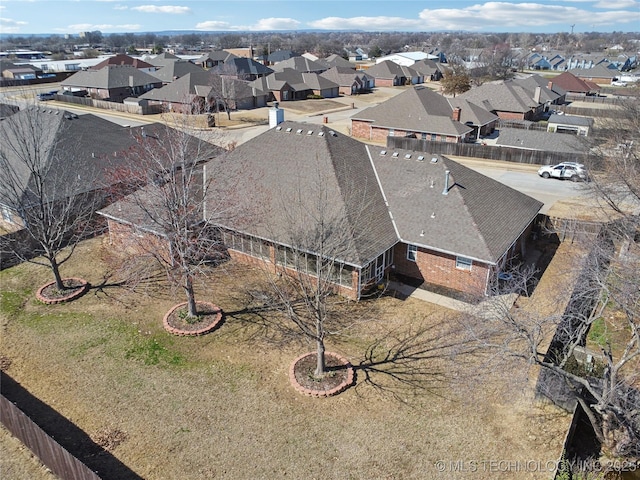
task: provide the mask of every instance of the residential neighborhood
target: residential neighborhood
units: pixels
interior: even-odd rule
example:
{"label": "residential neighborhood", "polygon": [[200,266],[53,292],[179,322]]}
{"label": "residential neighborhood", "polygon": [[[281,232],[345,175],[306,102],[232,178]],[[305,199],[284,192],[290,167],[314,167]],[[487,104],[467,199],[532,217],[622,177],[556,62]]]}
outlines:
{"label": "residential neighborhood", "polygon": [[1,35],[0,70],[0,301],[1,443],[10,454],[0,464],[6,478],[457,478],[463,479],[590,478],[596,461],[603,479],[633,479],[640,469],[640,323],[638,319],[640,202],[637,116],[640,96],[640,34],[577,35],[571,34],[439,34],[271,32],[165,34],[118,36],[96,31],[43,44]]}

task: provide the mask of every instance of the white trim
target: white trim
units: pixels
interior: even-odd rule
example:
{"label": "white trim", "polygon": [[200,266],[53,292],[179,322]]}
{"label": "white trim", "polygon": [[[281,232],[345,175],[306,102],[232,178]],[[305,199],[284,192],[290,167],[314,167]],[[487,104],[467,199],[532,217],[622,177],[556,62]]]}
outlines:
{"label": "white trim", "polygon": [[407,244],[406,259],[413,262],[417,262],[417,258],[418,246],[416,245],[411,244]]}

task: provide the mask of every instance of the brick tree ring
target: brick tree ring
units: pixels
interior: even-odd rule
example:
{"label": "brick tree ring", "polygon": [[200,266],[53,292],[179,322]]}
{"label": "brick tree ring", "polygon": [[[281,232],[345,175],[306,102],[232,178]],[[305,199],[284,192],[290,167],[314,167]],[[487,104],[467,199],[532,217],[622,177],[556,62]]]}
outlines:
{"label": "brick tree ring", "polygon": [[63,278],[63,283],[65,286],[65,291],[61,291],[57,289],[54,282],[50,282],[40,287],[36,293],[36,298],[41,302],[47,304],[57,304],[72,301],[84,295],[89,288],[89,284],[85,279],[73,277]]}
{"label": "brick tree ring", "polygon": [[313,374],[315,370],[316,360],[317,356],[316,352],[310,352],[302,355],[292,362],[289,369],[289,379],[294,388],[299,392],[303,394],[315,397],[327,397],[339,394],[354,384],[355,378],[354,368],[348,360],[337,353],[329,352],[325,352],[325,358],[327,374],[322,378],[315,378]]}
{"label": "brick tree ring", "polygon": [[163,319],[163,327],[170,333],[181,336],[197,336],[206,334],[217,328],[221,323],[223,318],[222,311],[218,306],[212,303],[196,301],[198,316],[191,320],[181,312],[186,311],[187,301],[173,306],[165,315]]}

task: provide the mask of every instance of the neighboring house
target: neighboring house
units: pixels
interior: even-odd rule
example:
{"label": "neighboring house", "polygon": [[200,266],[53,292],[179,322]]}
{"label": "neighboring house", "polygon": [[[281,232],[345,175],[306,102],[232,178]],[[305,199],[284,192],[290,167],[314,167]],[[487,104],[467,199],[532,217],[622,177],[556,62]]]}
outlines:
{"label": "neighboring house", "polygon": [[327,57],[322,59],[318,59],[317,62],[324,66],[328,69],[335,67],[348,68],[355,69],[355,65],[349,61],[340,56],[341,55],[333,54]]}
{"label": "neighboring house", "polygon": [[157,67],[161,67],[167,64],[175,61],[181,58],[169,52],[164,52],[154,56],[147,56],[143,57],[143,60]]}
{"label": "neighboring house", "polygon": [[[118,179],[114,172],[127,165],[128,160],[124,153],[135,144],[134,133],[139,132],[142,127],[127,128],[91,114],[77,115],[60,110],[53,110],[34,107],[16,113],[0,122],[0,137],[4,139],[0,147],[3,157],[14,166],[11,171],[20,176],[15,183],[24,185],[25,208],[28,207],[28,194],[30,187],[30,171],[24,167],[23,157],[7,146],[25,143],[20,140],[13,140],[17,131],[25,131],[24,124],[33,125],[33,115],[39,115],[37,122],[46,125],[47,132],[39,134],[37,147],[40,153],[41,173],[52,176],[49,184],[52,193],[46,197],[51,201],[62,201],[71,193],[78,195],[109,190],[109,193],[115,193],[110,189],[117,183]],[[20,214],[1,200],[3,183],[0,187],[0,207],[2,214],[0,221],[12,225],[21,224]],[[152,132],[157,123],[143,127]],[[27,148],[34,148],[33,144],[28,142]],[[69,193],[70,186],[77,189]],[[20,126],[13,129],[14,123]]]}
{"label": "neighboring house", "polygon": [[589,136],[590,132],[593,127],[594,121],[592,118],[567,115],[561,115],[553,114],[549,117],[547,130],[548,132],[567,133],[572,133],[581,136]]}
{"label": "neighboring house", "polygon": [[303,73],[315,73],[319,74],[327,70],[327,67],[323,64],[313,61],[301,56],[298,56],[283,60],[271,66],[274,71],[282,71],[287,69],[291,69]]}
{"label": "neighboring house", "polygon": [[260,56],[257,60],[261,61],[265,66],[271,66],[279,62],[285,61],[291,58],[300,56],[299,54],[293,51],[289,50],[278,50],[269,54]]}
{"label": "neighboring house", "polygon": [[415,86],[375,106],[367,108],[351,117],[351,132],[354,137],[381,142],[386,141],[387,136],[407,136],[434,141],[456,143],[474,141],[480,135],[487,135],[493,131],[498,120],[497,116],[475,105],[460,99],[449,99],[423,86]]}
{"label": "neighboring house", "polygon": [[338,66],[330,68],[319,75],[339,85],[339,93],[343,95],[353,95],[369,91],[375,87],[375,79],[362,71],[357,71],[353,68],[337,67]]}
{"label": "neighboring house", "polygon": [[3,62],[1,73],[2,78],[17,80],[28,80],[37,78],[42,76],[43,72],[40,68],[29,64],[20,64],[18,65],[7,62]]}
{"label": "neighboring house", "polygon": [[568,93],[588,96],[593,95],[597,95],[601,88],[600,86],[593,82],[582,79],[569,72],[563,72],[563,73],[553,78],[553,84],[558,86],[563,89]]}
{"label": "neighboring house", "polygon": [[168,61],[164,65],[158,66],[156,71],[151,74],[161,80],[164,85],[168,84],[190,73],[194,73],[207,72],[203,68],[189,61],[177,59],[179,60]]}
{"label": "neighboring house", "polygon": [[516,148],[527,150],[534,150],[563,153],[577,153],[584,154],[588,149],[586,143],[575,135],[568,135],[516,128],[501,128],[500,133],[496,141],[496,145],[500,146]]}
{"label": "neighboring house", "polygon": [[592,68],[586,69],[577,68],[568,71],[582,80],[595,83],[599,85],[609,85],[621,74],[615,69],[609,68],[603,65],[597,65]]}
{"label": "neighboring house", "polygon": [[545,111],[544,98],[557,98],[556,94],[549,92],[548,88],[538,86],[531,91],[529,87],[510,81],[497,83],[487,83],[458,95],[456,98],[467,100],[485,109],[506,120],[528,120],[532,121],[540,117]]}
{"label": "neighboring house", "polygon": [[399,65],[408,67],[412,66],[416,62],[431,58],[430,55],[424,52],[414,51],[416,52],[408,52],[396,53],[377,58],[376,60],[376,64],[382,63],[387,61],[391,61]]}
{"label": "neighboring house", "polygon": [[132,66],[137,69],[148,73],[152,73],[156,70],[155,66],[138,58],[135,58],[125,54],[117,54],[117,55],[104,59],[103,61],[89,68],[89,70],[99,70],[107,66],[125,65]]}
{"label": "neighboring house", "polygon": [[232,77],[242,80],[252,81],[270,74],[273,70],[250,58],[235,57],[228,60],[211,68],[212,72],[220,75]]}
{"label": "neighboring house", "polygon": [[244,81],[233,78],[219,76],[194,65],[200,71],[187,74],[172,83],[150,91],[140,97],[141,99],[148,100],[150,104],[161,104],[166,111],[174,111],[186,113],[202,113],[216,110],[216,106],[221,104],[223,111],[226,107],[231,110],[256,108],[266,106],[267,100],[267,93],[251,87]]}
{"label": "neighboring house", "polygon": [[194,60],[193,63],[207,69],[223,64],[235,58],[239,58],[238,56],[226,51],[220,50],[222,51],[214,51],[208,52],[200,57]]}
{"label": "neighboring house", "polygon": [[258,79],[250,83],[250,86],[263,91],[267,91],[272,93],[272,98],[278,101],[296,100],[305,99],[312,95],[316,95],[326,98],[334,98],[339,96],[340,85],[320,75],[313,73],[302,73],[292,69],[285,69],[285,70],[274,72],[267,76]]}
{"label": "neighboring house", "polygon": [[421,60],[414,63],[411,68],[417,72],[423,77],[424,81],[438,81],[442,79],[443,75],[444,68],[441,63],[435,61],[430,59],[424,59],[426,60]]}
{"label": "neighboring house", "polygon": [[[442,156],[406,151],[393,152],[367,145],[323,126],[302,123],[284,122],[215,159],[215,167],[207,168],[205,182],[223,175],[236,179],[248,171],[252,172],[251,182],[233,182],[234,196],[240,199],[239,211],[260,212],[255,222],[238,215],[217,225],[231,256],[240,261],[271,264],[280,269],[289,269],[299,252],[292,249],[296,237],[316,228],[303,217],[300,224],[292,223],[292,218],[299,218],[298,211],[315,212],[318,207],[317,193],[325,200],[321,207],[336,227],[326,239],[325,245],[340,245],[334,252],[336,289],[346,296],[357,299],[391,272],[403,279],[473,295],[487,295],[499,272],[510,266],[510,262],[524,253],[525,241],[542,203]],[[110,230],[121,238],[136,220],[128,218],[129,209],[111,206]],[[305,251],[309,275],[313,275],[319,252]],[[207,199],[213,212],[220,190],[208,189],[215,192]]]}
{"label": "neighboring house", "polygon": [[419,73],[410,67],[402,66],[389,60],[387,60],[376,64],[366,70],[367,74],[375,79],[376,86],[381,87],[399,86],[423,83],[424,77]]}
{"label": "neighboring house", "polygon": [[141,71],[132,66],[127,65],[117,66],[110,65],[98,70],[90,70],[78,72],[61,82],[62,90],[71,92],[85,89],[92,98],[121,102],[126,98],[139,96],[153,89],[162,87],[162,81],[150,74]]}

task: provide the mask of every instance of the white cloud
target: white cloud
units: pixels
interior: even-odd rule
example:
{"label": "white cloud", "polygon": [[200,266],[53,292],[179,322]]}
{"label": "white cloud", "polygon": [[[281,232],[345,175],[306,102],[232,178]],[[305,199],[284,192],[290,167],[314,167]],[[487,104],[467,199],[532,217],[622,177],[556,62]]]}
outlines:
{"label": "white cloud", "polygon": [[593,7],[611,10],[620,9],[640,9],[640,3],[636,1],[632,0],[603,0],[595,3]]}
{"label": "white cloud", "polygon": [[196,25],[195,29],[206,31],[264,31],[287,30],[294,30],[300,27],[300,22],[291,18],[267,18],[258,20],[254,25],[233,25],[227,22],[221,21],[209,21],[201,22]]}
{"label": "white cloud", "polygon": [[116,5],[115,7],[114,5],[114,10],[128,10],[129,7],[125,5]]}
{"label": "white cloud", "polygon": [[228,22],[218,21],[207,21],[196,24],[195,29],[200,30],[208,31],[229,30],[233,30],[233,28]]}
{"label": "white cloud", "polygon": [[394,31],[399,30],[416,29],[423,23],[418,20],[396,17],[370,17],[361,16],[352,18],[332,17],[328,17],[315,21],[309,22],[310,26],[318,29],[337,30],[390,30]]}
{"label": "white cloud", "polygon": [[168,5],[164,6],[152,5],[142,5],[135,7],[131,7],[131,10],[134,10],[146,13],[159,13],[178,14],[182,14],[191,13],[191,8],[184,6],[172,6]]}
{"label": "white cloud", "polygon": [[508,26],[511,30],[518,29],[536,28],[554,25],[567,25],[571,24],[596,26],[609,25],[619,23],[628,23],[640,20],[640,13],[626,11],[608,11],[595,13],[590,11],[568,6],[538,4],[534,3],[522,3],[518,4],[503,2],[488,2],[460,9],[426,9],[420,12],[420,17],[424,22],[422,28],[426,29],[477,30]]}
{"label": "white cloud", "polygon": [[420,13],[418,19],[395,17],[329,17],[309,22],[310,27],[329,30],[352,30],[383,31],[422,30],[426,31],[437,30],[466,30],[470,31],[531,30],[535,31],[556,25],[560,28],[568,29],[571,24],[582,25],[582,30],[590,30],[599,26],[607,26],[640,22],[639,2],[635,0],[599,0],[595,5],[606,10],[595,12],[568,5],[553,5],[534,3],[486,2],[462,8],[423,9]]}
{"label": "white cloud", "polygon": [[21,27],[28,24],[27,22],[15,20],[7,18],[0,18],[0,30],[3,33],[18,33]]}
{"label": "white cloud", "polygon": [[58,28],[55,30],[71,33],[75,33],[91,31],[111,32],[132,31],[137,31],[141,29],[141,25],[137,24],[122,24],[118,25],[108,24],[95,24],[83,23],[81,24],[74,24],[70,25],[65,28]]}

